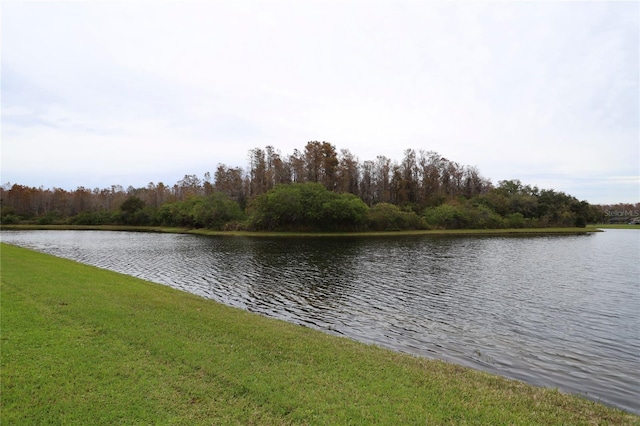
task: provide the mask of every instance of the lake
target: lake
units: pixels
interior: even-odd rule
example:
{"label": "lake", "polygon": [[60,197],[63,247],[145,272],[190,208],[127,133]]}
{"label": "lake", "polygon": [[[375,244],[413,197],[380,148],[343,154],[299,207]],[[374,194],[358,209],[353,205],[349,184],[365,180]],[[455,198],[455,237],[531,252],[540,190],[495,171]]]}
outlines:
{"label": "lake", "polygon": [[228,237],[97,231],[1,231],[2,241],[157,282],[243,309],[410,354],[436,358],[543,386],[578,394],[640,414],[640,232],[633,230],[609,230],[601,233],[561,236],[433,236],[308,238]]}

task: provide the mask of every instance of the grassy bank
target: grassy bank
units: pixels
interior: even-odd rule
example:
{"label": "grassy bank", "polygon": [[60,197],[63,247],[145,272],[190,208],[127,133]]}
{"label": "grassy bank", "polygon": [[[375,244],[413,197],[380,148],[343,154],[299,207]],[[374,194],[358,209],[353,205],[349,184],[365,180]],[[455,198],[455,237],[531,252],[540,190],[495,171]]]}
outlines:
{"label": "grassy bank", "polygon": [[90,225],[1,225],[0,229],[7,230],[98,230],[152,232],[181,233],[188,233],[202,235],[233,236],[272,237],[349,237],[423,235],[525,235],[536,234],[543,235],[566,234],[581,234],[600,231],[595,227],[579,228],[575,227],[555,228],[519,228],[497,229],[470,229],[436,230],[390,231],[368,232],[327,232],[323,233],[287,232],[260,232],[238,231],[217,231],[206,229],[196,229],[169,227],[151,226]]}
{"label": "grassy bank", "polygon": [[185,233],[190,232],[188,228],[167,227],[153,226],[139,226],[117,225],[50,225],[28,224],[8,224],[10,225],[0,224],[0,230],[97,230],[112,231],[153,232],[176,233]]}
{"label": "grassy bank", "polygon": [[602,229],[633,229],[640,230],[640,225],[622,224],[599,224],[595,225],[589,225],[589,228]]}
{"label": "grassy bank", "polygon": [[261,424],[640,424],[640,418],[584,399],[444,363],[404,355],[235,309],[157,284],[16,247],[1,244],[1,385],[2,403],[0,424]]}

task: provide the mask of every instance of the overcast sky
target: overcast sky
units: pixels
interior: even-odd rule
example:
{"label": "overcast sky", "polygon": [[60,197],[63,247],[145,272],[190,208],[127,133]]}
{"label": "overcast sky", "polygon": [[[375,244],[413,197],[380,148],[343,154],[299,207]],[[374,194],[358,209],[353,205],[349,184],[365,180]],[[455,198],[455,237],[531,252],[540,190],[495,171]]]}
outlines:
{"label": "overcast sky", "polygon": [[246,168],[249,149],[271,145],[286,155],[314,140],[331,142],[339,149],[348,149],[363,162],[383,155],[400,162],[406,149],[435,151],[456,162],[476,167],[495,184],[504,179],[520,179],[523,183],[559,190],[593,203],[640,202],[639,109],[639,2],[438,2],[416,1],[228,1],[204,2],[5,2],[1,6],[2,183],[74,189],[78,187],[145,186],[151,181],[173,185],[186,174],[214,173],[218,163]]}

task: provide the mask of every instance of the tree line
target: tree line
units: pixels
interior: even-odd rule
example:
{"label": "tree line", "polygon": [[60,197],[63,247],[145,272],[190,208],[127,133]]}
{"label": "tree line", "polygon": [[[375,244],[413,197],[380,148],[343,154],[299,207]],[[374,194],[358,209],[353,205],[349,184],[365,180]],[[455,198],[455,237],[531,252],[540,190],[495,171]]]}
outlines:
{"label": "tree line", "polygon": [[187,175],[172,186],[152,182],[141,188],[117,186],[91,189],[79,187],[74,191],[28,187],[10,183],[0,186],[1,223],[77,224],[95,225],[110,224],[178,226],[218,229],[275,230],[371,230],[583,226],[602,217],[601,209],[564,193],[525,185],[518,180],[501,181],[496,187],[474,167],[462,165],[431,151],[406,150],[400,163],[383,156],[362,162],[346,149],[339,150],[328,142],[311,141],[302,149],[285,156],[271,146],[249,150],[247,169],[218,164],[213,176],[208,172],[201,178],[196,175]]}

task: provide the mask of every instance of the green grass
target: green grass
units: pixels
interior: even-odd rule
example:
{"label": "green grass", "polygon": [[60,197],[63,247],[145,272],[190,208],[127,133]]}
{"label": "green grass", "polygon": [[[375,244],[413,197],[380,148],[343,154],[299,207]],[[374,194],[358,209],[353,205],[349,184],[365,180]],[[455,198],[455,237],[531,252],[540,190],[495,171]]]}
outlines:
{"label": "green grass", "polygon": [[640,230],[640,225],[622,224],[598,224],[594,225],[589,225],[589,228],[602,229],[633,229]]}
{"label": "green grass", "polygon": [[358,236],[362,237],[375,236],[375,237],[384,236],[436,235],[517,235],[542,234],[546,235],[555,234],[580,234],[599,231],[597,229],[577,228],[510,228],[508,229],[463,229],[441,230],[421,230],[399,231],[380,231],[358,232],[328,232],[316,233],[294,232],[247,232],[243,231],[231,232],[213,231],[204,229],[190,230],[189,233],[208,235],[223,235],[254,236],[259,237],[264,236],[303,237],[335,237],[346,236],[351,237]]}
{"label": "green grass", "polygon": [[441,362],[404,355],[236,309],[171,288],[2,243],[0,255],[1,395],[1,425],[89,424],[96,425],[129,424],[208,424],[268,425],[297,424],[328,425],[343,424],[526,424],[640,424],[639,417],[581,398]]}
{"label": "green grass", "polygon": [[152,232],[177,233],[183,233],[188,232],[188,228],[167,227],[153,226],[140,226],[118,225],[50,225],[28,224],[10,224],[8,225],[0,224],[0,229],[5,230],[94,230],[117,231],[129,231]]}
{"label": "green grass", "polygon": [[572,227],[538,228],[479,229],[429,230],[397,231],[357,232],[262,232],[236,231],[217,231],[206,229],[196,229],[154,226],[93,225],[1,225],[0,229],[7,230],[95,230],[118,231],[158,232],[173,233],[186,233],[204,235],[229,236],[272,237],[351,237],[358,236],[362,237],[426,235],[523,235],[538,234],[542,235],[565,234],[579,234],[595,232],[599,232],[599,228],[591,227],[582,228]]}

